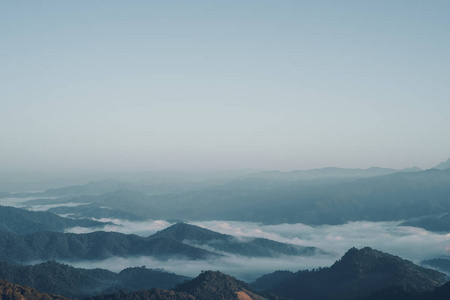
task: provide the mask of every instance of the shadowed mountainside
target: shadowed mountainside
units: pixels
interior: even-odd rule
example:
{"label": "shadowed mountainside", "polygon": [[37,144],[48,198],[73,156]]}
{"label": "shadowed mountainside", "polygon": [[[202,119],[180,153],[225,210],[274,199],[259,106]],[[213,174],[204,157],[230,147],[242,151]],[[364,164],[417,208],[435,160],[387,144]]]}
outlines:
{"label": "shadowed mountainside", "polygon": [[23,209],[5,206],[0,206],[0,231],[5,231],[22,234],[31,233],[41,231],[61,231],[65,229],[77,226],[86,227],[97,227],[105,225],[107,223],[104,223],[86,219],[77,219],[77,220],[61,217],[49,212],[36,212]]}
{"label": "shadowed mountainside", "polygon": [[197,226],[184,223],[178,223],[154,234],[149,238],[168,238],[195,245],[206,246],[210,247],[217,251],[252,257],[270,257],[282,255],[290,255],[301,256],[319,254],[326,254],[323,250],[313,247],[304,247],[296,245],[278,242],[263,238],[239,238],[229,235],[219,233]]}
{"label": "shadowed mountainside", "polygon": [[118,273],[113,272],[101,269],[89,269],[75,268],[68,265],[48,261],[44,263],[28,266],[17,265],[5,262],[0,262],[0,278],[16,284],[29,286],[43,292],[71,297],[81,298],[102,292],[127,291],[136,291],[142,289],[161,288],[168,289],[173,288],[178,284],[190,278],[156,269],[148,269],[144,267],[127,268]]}
{"label": "shadowed mountainside", "polygon": [[4,260],[14,262],[23,262],[37,260],[51,260],[56,259],[69,261],[82,259],[86,260],[103,259],[114,256],[124,257],[133,256],[151,256],[158,259],[183,258],[194,260],[199,259],[205,259],[213,257],[220,257],[220,255],[209,251],[191,246],[172,239],[151,239],[138,236],[111,232],[96,232],[85,234],[59,233],[57,232],[39,232],[26,235],[21,235],[5,232],[0,232],[0,260]]}
{"label": "shadowed mountainside", "polygon": [[311,271],[300,271],[293,277],[283,281],[270,290],[279,295],[295,299],[364,299],[374,293],[388,288],[401,287],[402,291],[416,294],[431,291],[447,281],[445,274],[418,266],[407,260],[369,248],[359,250],[352,248],[338,261],[330,267]]}

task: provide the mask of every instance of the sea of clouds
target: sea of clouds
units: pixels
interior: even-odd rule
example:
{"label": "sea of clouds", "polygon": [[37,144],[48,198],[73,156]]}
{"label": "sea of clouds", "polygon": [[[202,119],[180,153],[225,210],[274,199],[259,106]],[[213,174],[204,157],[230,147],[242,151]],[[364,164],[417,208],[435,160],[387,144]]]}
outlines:
{"label": "sea of clouds", "polygon": [[[278,270],[288,270],[295,271],[320,267],[330,266],[350,248],[370,247],[420,263],[422,260],[450,256],[450,234],[435,233],[419,228],[404,226],[400,226],[401,222],[371,222],[365,221],[351,222],[340,225],[309,226],[304,224],[289,224],[267,225],[251,222],[223,221],[193,221],[188,223],[222,233],[240,237],[259,237],[296,245],[317,247],[329,253],[328,255],[317,255],[310,257],[294,257],[252,258],[230,255],[218,259],[203,261],[192,261],[177,259],[164,261],[156,260],[150,257],[135,257],[121,258],[115,257],[100,261],[92,261],[70,262],[69,264],[79,267],[90,268],[98,267],[116,271],[129,267],[145,265],[149,268],[161,268],[179,274],[190,276],[196,276],[203,270],[219,270],[243,280],[250,281],[261,275]],[[65,231],[75,233],[86,233],[100,230],[118,232],[126,234],[135,234],[147,237],[174,224],[165,220],[132,221],[116,219],[97,219],[109,223],[101,227],[93,228],[75,227]],[[44,211],[52,207],[84,205],[81,203],[70,203],[32,206],[22,203],[35,198],[8,198],[0,199],[0,205],[6,205]]]}
{"label": "sea of clouds", "polygon": [[[232,255],[219,259],[203,261],[174,260],[160,261],[149,257],[111,258],[100,261],[96,261],[69,263],[75,266],[87,268],[97,267],[117,271],[127,267],[144,265],[150,268],[163,268],[168,271],[192,277],[197,275],[203,270],[218,270],[246,281],[251,281],[262,275],[278,270],[286,270],[295,271],[330,266],[348,250],[352,247],[361,248],[366,246],[405,258],[418,263],[425,259],[450,255],[450,234],[442,234],[430,232],[419,228],[404,226],[399,226],[399,222],[351,222],[341,225],[310,226],[302,224],[288,224],[270,225],[248,222],[220,221],[208,221],[204,222],[188,222],[214,231],[239,237],[260,237],[282,242],[305,246],[312,246],[320,248],[330,253],[326,255],[317,255],[310,257],[292,257],[288,256],[271,258],[251,258]],[[136,222],[113,219],[100,219],[114,223],[97,229],[75,227],[67,232],[85,233],[97,230],[113,231],[148,236],[173,224],[163,220],[152,220]]]}

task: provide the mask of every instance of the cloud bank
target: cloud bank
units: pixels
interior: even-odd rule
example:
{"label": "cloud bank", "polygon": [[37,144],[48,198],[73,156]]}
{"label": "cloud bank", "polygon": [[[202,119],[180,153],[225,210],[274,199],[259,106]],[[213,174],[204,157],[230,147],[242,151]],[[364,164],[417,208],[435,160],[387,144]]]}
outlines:
{"label": "cloud bank", "polygon": [[[162,268],[175,273],[190,276],[196,276],[203,270],[218,270],[246,281],[251,281],[260,276],[278,270],[289,270],[293,271],[330,266],[346,252],[351,247],[361,248],[367,246],[411,260],[416,263],[426,259],[450,255],[450,234],[440,234],[427,231],[419,228],[397,225],[401,222],[351,222],[346,224],[334,226],[311,226],[300,224],[263,225],[258,223],[221,221],[191,222],[192,224],[215,231],[240,237],[260,237],[297,245],[318,247],[330,253],[329,255],[319,255],[307,257],[250,258],[231,255],[220,259],[204,261],[171,260],[165,261],[156,260],[149,257],[114,258],[93,262],[70,262],[70,264],[80,267],[89,268],[98,267],[118,271],[127,267],[145,265],[150,268]],[[173,224],[162,220],[151,220],[140,222],[135,222],[111,219],[101,219],[115,224],[95,229],[79,228],[71,228],[68,232],[84,233],[98,230],[113,231],[144,236],[148,236]]]}
{"label": "cloud bank", "polygon": [[195,222],[195,224],[218,232],[240,236],[248,236],[261,237],[283,242],[306,246],[318,247],[341,256],[351,247],[361,248],[367,246],[417,262],[426,259],[439,256],[450,255],[450,234],[441,234],[427,231],[420,228],[405,226],[397,226],[402,222],[369,222],[365,221],[351,222],[341,225],[310,226],[302,224],[290,224],[268,225],[246,222],[212,221],[208,222]]}
{"label": "cloud bank", "polygon": [[[399,226],[400,222],[369,222],[365,221],[351,222],[341,225],[310,226],[303,224],[293,224],[263,225],[258,223],[226,221],[206,221],[204,222],[190,222],[192,224],[222,233],[242,237],[261,237],[285,243],[290,243],[303,246],[314,246],[333,253],[335,257],[340,257],[351,247],[361,248],[367,246],[418,262],[422,260],[441,256],[450,255],[450,234],[441,234],[427,231],[420,228],[405,226]],[[97,219],[101,221],[115,223],[98,228],[84,228],[78,227],[67,230],[67,232],[80,233],[85,233],[99,230],[120,232],[127,234],[135,234],[143,236],[148,236],[173,224],[163,220],[150,220],[137,222],[114,219]]]}

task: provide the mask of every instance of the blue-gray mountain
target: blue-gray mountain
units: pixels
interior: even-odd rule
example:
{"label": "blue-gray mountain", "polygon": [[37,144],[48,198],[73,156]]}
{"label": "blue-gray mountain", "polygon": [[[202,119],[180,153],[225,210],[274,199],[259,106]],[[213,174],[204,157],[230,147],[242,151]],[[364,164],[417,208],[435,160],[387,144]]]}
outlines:
{"label": "blue-gray mountain", "polygon": [[104,259],[115,256],[121,257],[138,256],[149,256],[163,260],[171,258],[182,258],[192,260],[214,258],[220,257],[220,255],[209,251],[188,245],[172,239],[162,239],[164,238],[152,239],[146,238],[135,235],[128,235],[112,232],[96,232],[85,234],[62,233],[56,232],[38,232],[25,235],[21,235],[5,232],[0,232],[0,260],[15,262],[24,262],[40,260],[62,260],[66,261],[87,260],[95,260]]}
{"label": "blue-gray mountain", "polygon": [[444,170],[450,168],[450,157],[448,160],[439,164],[432,168],[437,169]]}
{"label": "blue-gray mountain", "polygon": [[273,257],[282,255],[301,256],[306,256],[318,254],[325,254],[324,251],[315,247],[306,247],[290,244],[278,242],[263,238],[248,238],[236,237],[216,232],[196,226],[184,223],[178,223],[151,236],[150,238],[167,238],[176,240],[182,242],[186,242],[192,245],[199,246],[206,246],[220,252],[252,257]]}
{"label": "blue-gray mountain", "polygon": [[83,227],[99,227],[104,225],[107,223],[84,219],[80,219],[76,220],[68,218],[61,217],[49,212],[35,212],[17,208],[5,206],[0,206],[0,231],[6,231],[16,233],[23,234],[41,231],[62,231],[65,229],[78,226]]}
{"label": "blue-gray mountain", "polygon": [[[327,224],[332,225],[361,220],[374,221],[393,221],[414,219],[419,217],[440,215],[450,212],[450,170],[431,169],[419,172],[401,172],[387,175],[356,179],[317,181],[285,181],[281,183],[259,178],[245,179],[192,192],[149,196],[139,192],[125,191],[118,191],[96,196],[85,196],[65,199],[43,200],[35,200],[34,204],[50,204],[67,201],[74,202],[92,203],[99,207],[107,207],[132,214],[142,218],[194,220],[228,220],[261,222],[267,224],[292,223],[302,223],[314,225]],[[54,208],[60,213],[80,212],[80,207]]]}
{"label": "blue-gray mountain", "polygon": [[[36,260],[50,260],[55,259],[67,261],[104,259],[115,256],[121,257],[140,256],[150,256],[161,260],[181,258],[192,260],[201,260],[221,257],[225,254],[239,255],[251,257],[272,257],[284,255],[306,256],[318,253],[325,253],[321,250],[313,247],[305,247],[277,242],[265,239],[256,238],[245,240],[240,240],[232,236],[218,233],[196,226],[180,223],[168,228],[149,237],[143,237],[112,232],[96,232],[85,234],[62,233],[56,232],[37,232],[25,235],[19,235],[8,232],[0,232],[0,260],[16,262],[24,262]],[[221,254],[200,248],[204,246],[218,250]]]}

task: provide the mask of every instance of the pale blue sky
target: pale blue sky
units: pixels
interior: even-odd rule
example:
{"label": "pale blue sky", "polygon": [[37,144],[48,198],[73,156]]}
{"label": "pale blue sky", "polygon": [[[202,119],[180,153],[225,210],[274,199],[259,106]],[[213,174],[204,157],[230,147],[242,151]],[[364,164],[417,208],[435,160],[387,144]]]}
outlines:
{"label": "pale blue sky", "polygon": [[427,169],[450,157],[450,1],[245,1],[11,1],[0,1],[0,167],[7,171],[72,170],[99,171],[212,170],[253,168],[286,170],[318,168],[328,166],[367,168],[373,166],[400,168],[416,165]]}

